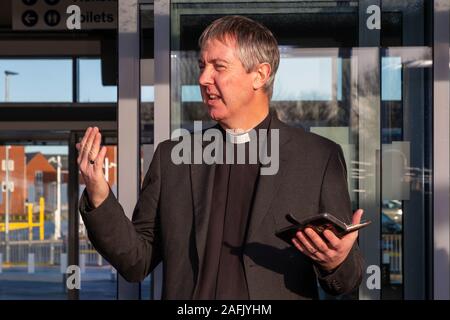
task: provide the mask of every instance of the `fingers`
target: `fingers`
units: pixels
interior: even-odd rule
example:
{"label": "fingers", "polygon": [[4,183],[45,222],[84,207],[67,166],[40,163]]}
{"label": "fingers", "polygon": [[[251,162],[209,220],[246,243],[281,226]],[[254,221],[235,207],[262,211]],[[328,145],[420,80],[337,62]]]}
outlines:
{"label": "fingers", "polygon": [[89,136],[89,135],[93,128],[89,127],[88,127],[86,131],[84,136],[83,137],[81,142],[81,146],[85,146],[84,145],[86,142]]}
{"label": "fingers", "polygon": [[101,135],[98,131],[95,135],[93,143],[91,148],[89,152],[88,153],[88,160],[93,160],[97,162],[97,160],[96,160],[100,149],[101,139]]}
{"label": "fingers", "polygon": [[[357,209],[353,215],[352,220],[352,224],[359,224],[361,221],[362,216],[364,211],[363,209]],[[344,239],[349,239],[353,242],[356,241],[357,238],[359,233],[357,232],[359,231],[353,231],[341,238]]]}
{"label": "fingers", "polygon": [[[93,128],[89,127],[86,131],[80,143],[76,143],[76,147],[79,152],[77,161],[80,168],[81,173],[84,175],[91,175],[87,172],[95,173],[96,175],[100,173],[103,175],[103,165],[107,150],[106,146],[101,147],[101,134],[96,126]],[[94,163],[90,163],[90,161],[94,161]]]}
{"label": "fingers", "polygon": [[314,247],[318,249],[321,252],[326,254],[329,250],[329,248],[328,246],[318,234],[311,228],[306,228],[304,231],[308,237],[311,241]]}
{"label": "fingers", "polygon": [[303,232],[300,231],[296,233],[297,237],[301,242],[307,250],[310,253],[314,253],[318,251],[318,249],[314,247],[314,245],[307,239],[306,238]]}
{"label": "fingers", "polygon": [[91,129],[88,136],[81,150],[81,159],[80,164],[83,166],[89,163],[89,160],[95,160],[90,158],[90,156],[92,153],[91,149],[94,142],[95,137],[98,132],[98,128],[94,127],[96,128]]}
{"label": "fingers", "polygon": [[357,209],[353,215],[352,222],[354,224],[359,224],[364,211],[362,209],[358,209],[358,211]]}
{"label": "fingers", "polygon": [[[102,147],[95,161],[94,168],[96,172],[101,171],[99,172],[103,173],[103,167],[104,161],[106,154],[107,150],[106,146],[102,146]],[[104,169],[107,170],[108,170],[108,168]]]}
{"label": "fingers", "polygon": [[306,254],[311,257],[315,257],[319,259],[319,260],[323,260],[326,258],[325,257],[315,244],[310,240],[306,234],[301,231],[298,231],[296,235],[299,240],[306,250]]}
{"label": "fingers", "polygon": [[77,163],[80,165],[82,157],[82,151],[86,142],[86,141],[88,138],[92,129],[91,127],[88,127],[80,143],[77,143],[76,147],[79,152],[78,154]]}
{"label": "fingers", "polygon": [[319,261],[319,259],[309,252],[307,248],[296,238],[294,238],[293,237],[292,242],[297,249],[301,252],[314,260]]}
{"label": "fingers", "polygon": [[[352,232],[341,238],[337,237],[331,230],[324,230],[323,235],[323,239],[313,228],[307,228],[304,230],[296,233],[296,237],[292,239],[293,245],[301,252],[319,264],[324,270],[333,270],[339,266],[344,261],[348,255],[358,235],[358,231]],[[358,209],[354,214],[352,220],[354,224],[360,223],[363,212],[363,209]]]}
{"label": "fingers", "polygon": [[325,237],[333,248],[337,250],[340,248],[341,243],[341,239],[335,235],[332,231],[327,229],[323,233]]}

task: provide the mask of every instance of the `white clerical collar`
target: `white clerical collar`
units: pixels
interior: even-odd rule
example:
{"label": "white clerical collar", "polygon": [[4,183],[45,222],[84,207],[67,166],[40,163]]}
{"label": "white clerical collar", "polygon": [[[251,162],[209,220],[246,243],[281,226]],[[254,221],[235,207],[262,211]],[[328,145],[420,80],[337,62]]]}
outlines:
{"label": "white clerical collar", "polygon": [[250,135],[247,130],[247,132],[241,129],[226,129],[226,136],[227,142],[229,142],[233,144],[241,144],[246,143],[250,141]]}

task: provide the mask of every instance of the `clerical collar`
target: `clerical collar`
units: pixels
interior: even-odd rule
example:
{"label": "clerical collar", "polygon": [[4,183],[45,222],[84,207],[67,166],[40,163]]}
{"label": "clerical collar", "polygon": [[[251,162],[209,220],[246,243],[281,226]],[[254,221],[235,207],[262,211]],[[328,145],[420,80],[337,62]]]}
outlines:
{"label": "clerical collar", "polygon": [[226,129],[226,141],[231,143],[234,144],[241,144],[246,143],[250,141],[250,134],[248,133],[251,129],[247,131],[245,131],[237,129]]}
{"label": "clerical collar", "polygon": [[241,129],[225,129],[226,139],[226,141],[231,143],[234,144],[243,144],[248,142],[251,140],[249,132],[252,130],[256,130],[257,137],[258,135],[258,130],[263,129],[267,129],[269,128],[270,120],[270,112],[263,121],[262,121],[256,126],[252,129],[245,131]]}

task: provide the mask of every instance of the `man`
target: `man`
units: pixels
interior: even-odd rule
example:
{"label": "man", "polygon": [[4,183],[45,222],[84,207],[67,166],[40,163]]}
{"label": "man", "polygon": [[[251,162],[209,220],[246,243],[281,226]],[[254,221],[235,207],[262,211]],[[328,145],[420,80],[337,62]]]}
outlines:
{"label": "man", "polygon": [[[80,210],[91,241],[99,252],[129,281],[142,281],[161,260],[164,267],[163,298],[172,299],[309,299],[318,297],[316,278],[326,291],[332,294],[348,293],[358,287],[362,276],[362,262],[356,243],[357,231],[339,238],[329,230],[324,232],[325,240],[310,228],[297,233],[290,246],[276,237],[276,231],[290,224],[285,218],[288,212],[299,218],[323,212],[329,212],[348,222],[352,221],[349,196],[347,191],[345,162],[340,147],[331,141],[298,128],[290,128],[269,113],[269,103],[279,59],[277,43],[271,32],[260,24],[241,16],[227,16],[213,22],[203,33],[199,42],[201,50],[199,62],[201,93],[211,118],[217,121],[224,140],[244,145],[248,151],[249,129],[263,129],[280,132],[278,141],[271,141],[267,133],[267,141],[279,144],[279,168],[275,175],[260,175],[261,163],[230,164],[226,163],[206,164],[174,164],[172,152],[177,141],[165,141],[157,147],[150,168],[145,177],[139,200],[134,211],[132,222],[128,220],[104,179],[102,166],[106,151],[106,147],[100,147],[101,136],[97,128],[89,128],[78,147],[79,152],[78,163],[87,187],[80,201]],[[362,209],[353,214],[353,224],[361,221]]]}

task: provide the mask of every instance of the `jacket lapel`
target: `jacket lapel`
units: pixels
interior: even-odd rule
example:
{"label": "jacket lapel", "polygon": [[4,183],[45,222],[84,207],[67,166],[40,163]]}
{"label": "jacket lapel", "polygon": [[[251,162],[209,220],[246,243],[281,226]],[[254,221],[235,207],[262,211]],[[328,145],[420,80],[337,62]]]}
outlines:
{"label": "jacket lapel", "polygon": [[191,174],[191,179],[193,199],[194,215],[195,230],[196,244],[198,252],[200,267],[206,243],[207,232],[209,223],[209,218],[212,201],[212,195],[215,172],[215,165],[200,165],[190,164]]}
{"label": "jacket lapel", "polygon": [[[251,212],[248,232],[247,237],[247,243],[254,233],[258,228],[263,219],[268,212],[271,203],[276,194],[285,174],[286,163],[288,159],[288,155],[289,147],[288,143],[290,138],[284,124],[273,114],[271,122],[270,129],[279,129],[279,169],[277,173],[273,175],[260,175]],[[269,145],[274,142],[271,140],[271,136],[269,132],[267,141]]]}
{"label": "jacket lapel", "polygon": [[[198,255],[198,271],[194,293],[197,289],[198,285],[198,280],[202,271],[204,253],[206,245],[209,222],[210,213],[212,202],[212,196],[215,173],[215,164],[211,165],[203,164],[190,164],[191,185],[193,202],[194,218],[194,227],[196,247]],[[194,141],[194,144],[199,143],[201,144],[200,148],[203,148],[205,143],[201,141]]]}

